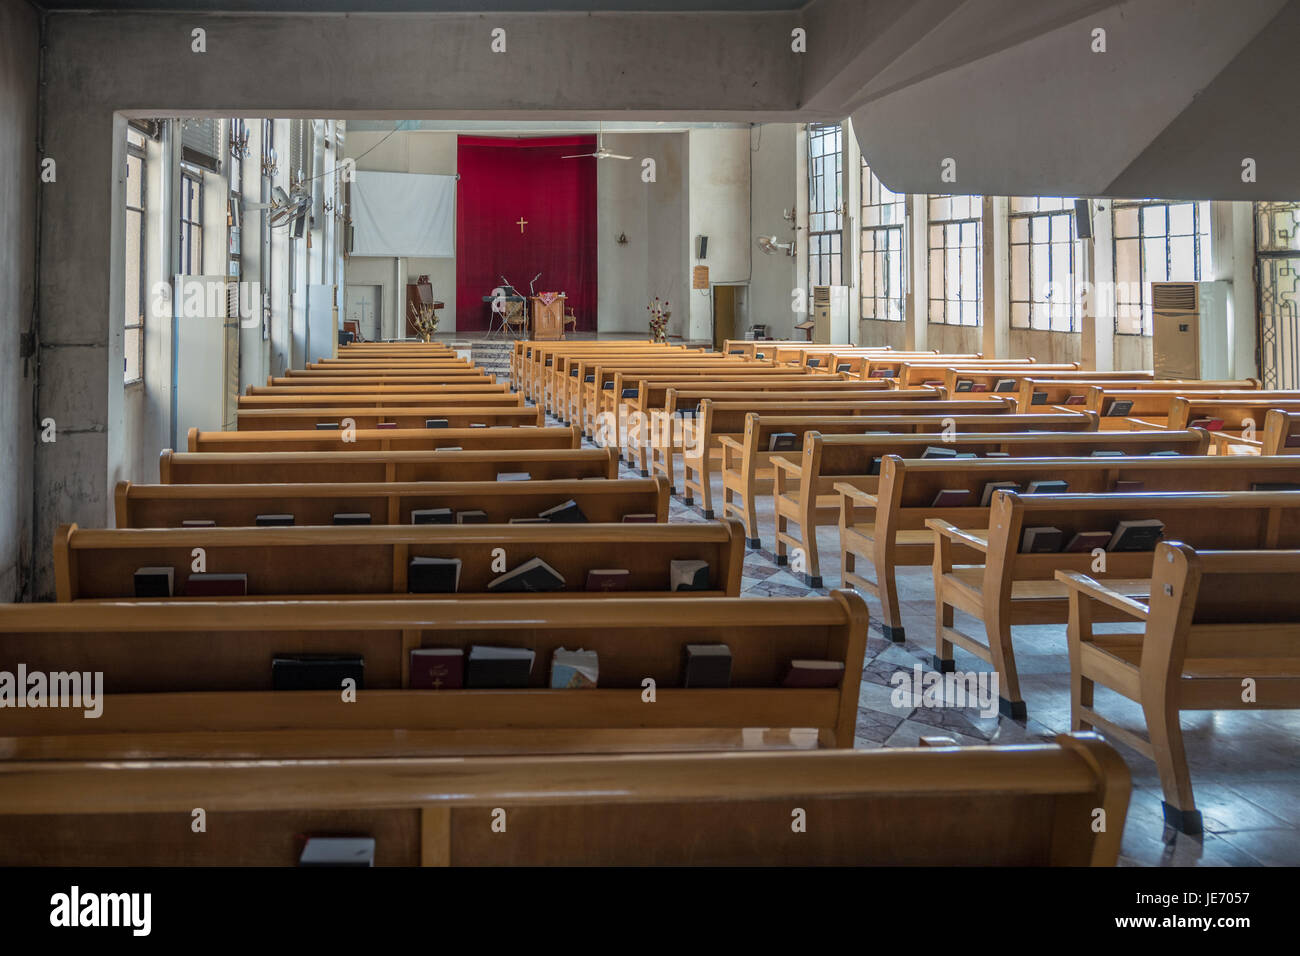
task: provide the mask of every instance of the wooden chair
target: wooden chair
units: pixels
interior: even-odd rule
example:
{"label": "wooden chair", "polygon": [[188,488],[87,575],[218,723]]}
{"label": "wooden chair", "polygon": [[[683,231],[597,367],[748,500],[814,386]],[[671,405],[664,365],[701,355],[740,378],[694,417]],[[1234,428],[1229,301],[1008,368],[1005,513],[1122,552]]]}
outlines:
{"label": "wooden chair", "polygon": [[[1165,824],[1190,835],[1202,833],[1202,816],[1195,806],[1179,716],[1185,710],[1300,708],[1300,589],[1300,551],[1199,551],[1173,540],[1157,546],[1148,601],[1136,600],[1083,573],[1061,570],[1055,578],[1068,589],[1072,727],[1079,729],[1097,727],[1156,762],[1162,786]],[[1094,688],[1099,683],[1142,705],[1147,734],[1136,733],[1099,714],[1094,705]],[[1097,634],[1092,626],[1100,611],[1145,623],[1143,634]],[[1251,781],[1244,779],[1239,786],[1248,793]]]}
{"label": "wooden chair", "polygon": [[237,429],[241,431],[270,430],[315,429],[319,423],[341,423],[345,418],[353,420],[355,428],[372,429],[381,424],[391,423],[400,428],[423,428],[430,419],[445,419],[450,427],[464,428],[474,424],[505,426],[545,425],[545,418],[541,408],[520,406],[462,405],[430,405],[384,405],[375,407],[339,406],[277,409],[240,409],[237,413]]}
{"label": "wooden chair", "polygon": [[192,427],[188,435],[187,452],[256,452],[321,451],[340,452],[403,451],[429,451],[445,447],[466,450],[561,449],[577,449],[581,447],[581,436],[575,428],[490,426],[463,428],[358,429],[348,435],[348,442],[341,431],[296,430],[280,431],[202,431]]}

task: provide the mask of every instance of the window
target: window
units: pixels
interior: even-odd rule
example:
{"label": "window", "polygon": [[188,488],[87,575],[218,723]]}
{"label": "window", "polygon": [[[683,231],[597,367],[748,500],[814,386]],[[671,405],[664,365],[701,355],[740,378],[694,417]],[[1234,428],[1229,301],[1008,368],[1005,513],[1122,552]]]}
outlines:
{"label": "window", "polygon": [[143,381],[145,298],[147,283],[145,276],[146,250],[145,219],[146,186],[145,182],[146,138],[140,131],[128,127],[127,136],[125,237],[124,384],[133,384]]}
{"label": "window", "polygon": [[1149,283],[1156,281],[1197,281],[1209,273],[1209,203],[1144,200],[1113,203],[1116,294],[1115,334],[1152,335],[1152,322]]}
{"label": "window", "polygon": [[881,183],[864,160],[861,168],[862,186],[860,283],[862,296],[861,315],[863,319],[902,321],[905,317],[905,293],[907,250],[906,235],[906,196],[891,191]]}
{"label": "window", "polygon": [[1072,198],[1010,198],[1010,327],[1069,332],[1076,331],[1074,271],[1075,259],[1074,211]]}
{"label": "window", "polygon": [[1260,372],[1266,389],[1300,389],[1300,312],[1297,308],[1300,290],[1300,202],[1256,202],[1255,207],[1255,263],[1257,286]]}
{"label": "window", "polygon": [[842,180],[841,127],[837,124],[810,124],[808,128],[809,159],[809,285],[842,285]]}
{"label": "window", "polygon": [[185,275],[201,275],[203,266],[203,218],[202,214],[203,196],[202,173],[185,167],[182,172],[181,190],[180,247],[179,273]]}
{"label": "window", "polygon": [[981,324],[982,263],[982,198],[978,196],[943,196],[930,196],[928,203],[929,218],[928,257],[929,281],[929,322],[939,324],[974,326]]}

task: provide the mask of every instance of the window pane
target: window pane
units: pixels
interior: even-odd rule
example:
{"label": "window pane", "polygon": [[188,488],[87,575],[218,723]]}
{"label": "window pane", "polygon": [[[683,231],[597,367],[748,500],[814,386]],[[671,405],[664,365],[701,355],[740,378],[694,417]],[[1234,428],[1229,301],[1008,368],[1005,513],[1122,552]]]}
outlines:
{"label": "window pane", "polygon": [[1171,235],[1192,235],[1195,231],[1195,203],[1183,203],[1169,206],[1169,231]]}
{"label": "window pane", "polygon": [[1141,222],[1142,234],[1150,237],[1166,235],[1166,223],[1167,217],[1166,206],[1148,206],[1142,208],[1142,218]]}
{"label": "window pane", "polygon": [[142,157],[128,154],[127,163],[127,192],[126,199],[127,205],[139,208],[143,206],[144,192],[144,162]]}
{"label": "window pane", "polygon": [[142,212],[128,209],[125,214],[125,321],[128,325],[140,320],[143,313],[143,307],[141,283],[142,257]]}

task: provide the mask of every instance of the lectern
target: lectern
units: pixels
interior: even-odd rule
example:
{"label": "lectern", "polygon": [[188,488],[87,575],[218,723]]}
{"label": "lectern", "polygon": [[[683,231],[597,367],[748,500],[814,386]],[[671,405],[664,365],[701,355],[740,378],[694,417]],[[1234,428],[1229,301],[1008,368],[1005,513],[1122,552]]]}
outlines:
{"label": "lectern", "polygon": [[567,300],[565,295],[561,294],[553,298],[538,296],[529,296],[531,324],[531,339],[541,341],[564,340],[564,313]]}

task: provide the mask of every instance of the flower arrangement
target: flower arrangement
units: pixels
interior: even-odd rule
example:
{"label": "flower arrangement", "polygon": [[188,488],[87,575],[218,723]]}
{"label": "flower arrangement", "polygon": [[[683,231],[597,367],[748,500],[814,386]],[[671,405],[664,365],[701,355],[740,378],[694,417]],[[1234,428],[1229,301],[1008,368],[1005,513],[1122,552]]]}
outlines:
{"label": "flower arrangement", "polygon": [[667,342],[666,327],[671,314],[667,300],[661,303],[657,296],[647,307],[650,314],[649,331],[651,342]]}
{"label": "flower arrangement", "polygon": [[438,328],[439,318],[433,306],[423,304],[414,308],[411,321],[421,342],[429,343]]}

